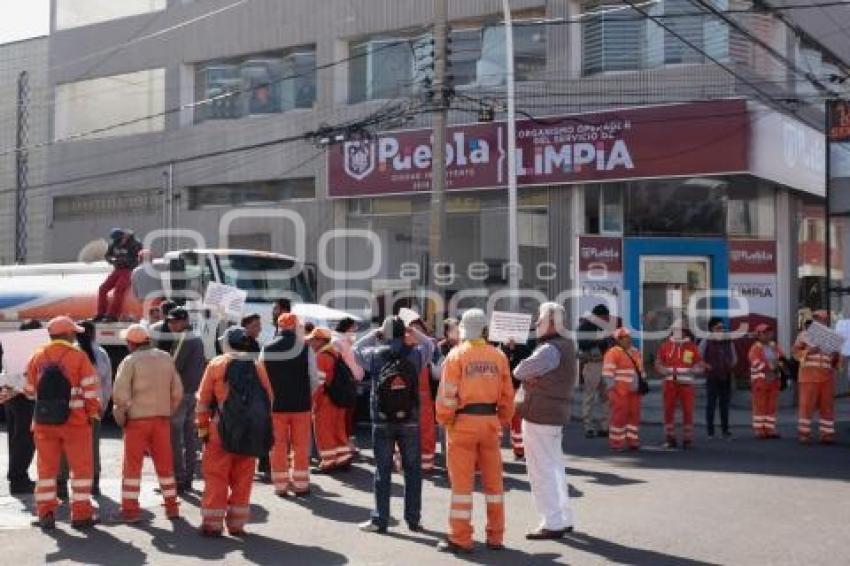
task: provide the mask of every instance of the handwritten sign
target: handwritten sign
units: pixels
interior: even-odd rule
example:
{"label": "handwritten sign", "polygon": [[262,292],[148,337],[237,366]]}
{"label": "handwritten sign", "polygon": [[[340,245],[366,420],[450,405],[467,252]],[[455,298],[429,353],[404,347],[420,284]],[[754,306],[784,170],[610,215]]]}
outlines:
{"label": "handwritten sign", "polygon": [[209,282],[204,300],[204,306],[213,311],[233,319],[237,319],[241,318],[245,304],[247,300],[247,292],[234,287],[213,282]]}
{"label": "handwritten sign", "polygon": [[828,327],[817,322],[812,322],[806,331],[807,342],[825,352],[830,353],[840,352],[844,343],[845,338],[829,329]]}
{"label": "handwritten sign", "polygon": [[488,341],[498,343],[506,343],[512,340],[519,344],[525,344],[528,340],[529,331],[533,316],[529,314],[494,311],[491,316],[488,328]]}

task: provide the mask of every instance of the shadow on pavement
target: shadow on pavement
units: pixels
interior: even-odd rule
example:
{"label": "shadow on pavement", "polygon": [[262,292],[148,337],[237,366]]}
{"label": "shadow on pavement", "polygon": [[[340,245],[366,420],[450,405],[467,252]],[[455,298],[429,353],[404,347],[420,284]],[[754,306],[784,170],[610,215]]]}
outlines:
{"label": "shadow on pavement", "polygon": [[363,506],[349,504],[337,494],[320,490],[314,484],[309,498],[287,498],[290,503],[309,510],[317,517],[336,522],[356,524],[369,519],[371,510]]}
{"label": "shadow on pavement", "polygon": [[58,550],[45,556],[45,563],[64,561],[93,565],[109,565],[120,564],[124,566],[140,566],[147,563],[147,555],[132,544],[123,541],[113,536],[101,526],[75,536],[68,533],[61,528],[45,533],[56,541]]}
{"label": "shadow on pavement", "polygon": [[684,557],[666,554],[662,552],[648,550],[627,546],[581,533],[571,533],[560,541],[564,545],[585,553],[596,555],[611,563],[630,565],[638,565],[651,564],[655,566],[667,565],[686,566],[706,565],[711,563],[692,560]]}
{"label": "shadow on pavement", "polygon": [[[232,553],[238,553],[244,561],[257,564],[344,564],[348,561],[343,555],[316,547],[304,546],[288,543],[281,540],[250,533],[243,539],[225,537],[218,539],[205,538],[199,535],[197,529],[181,520],[173,523],[173,530],[159,528],[151,525],[142,525],[138,528],[148,533],[151,537],[152,544],[161,554],[186,557],[202,561],[223,561]],[[124,564],[120,560],[112,559],[109,564]]]}
{"label": "shadow on pavement", "polygon": [[[584,439],[579,428],[574,426],[568,428],[565,435],[564,450],[568,461],[573,456],[617,462],[624,470],[646,468],[666,470],[682,470],[707,472],[783,476],[805,478],[815,476],[821,479],[847,481],[847,440],[841,439],[835,446],[800,446],[796,440],[796,432],[793,424],[781,427],[782,439],[769,441],[755,439],[747,428],[741,427],[734,430],[735,437],[732,441],[716,440],[707,440],[702,430],[697,432],[695,448],[689,451],[661,449],[663,434],[659,425],[643,425],[641,429],[642,450],[635,452],[617,454],[610,451],[604,442]],[[608,485],[628,485],[632,480],[621,482],[615,477],[600,477],[599,482]],[[568,474],[585,475],[581,470],[567,468]],[[608,476],[587,471],[587,475]]]}

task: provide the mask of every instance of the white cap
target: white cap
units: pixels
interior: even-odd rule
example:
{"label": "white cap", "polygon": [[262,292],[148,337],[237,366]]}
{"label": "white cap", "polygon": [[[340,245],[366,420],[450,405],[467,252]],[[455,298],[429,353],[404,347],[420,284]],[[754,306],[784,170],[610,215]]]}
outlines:
{"label": "white cap", "polygon": [[462,316],[459,326],[461,340],[471,340],[481,338],[488,321],[486,315],[482,309],[469,309]]}

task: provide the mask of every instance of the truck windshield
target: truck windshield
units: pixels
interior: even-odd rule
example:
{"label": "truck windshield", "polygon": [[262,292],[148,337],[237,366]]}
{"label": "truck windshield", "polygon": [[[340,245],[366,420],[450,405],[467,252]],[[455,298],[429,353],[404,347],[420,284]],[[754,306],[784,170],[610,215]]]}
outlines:
{"label": "truck windshield", "polygon": [[286,292],[295,294],[304,302],[311,303],[316,301],[314,291],[308,283],[303,270],[297,273],[293,273],[289,271],[295,263],[291,260],[279,258],[237,255],[219,256],[223,283],[247,291],[249,302],[271,302],[279,298],[287,296]]}

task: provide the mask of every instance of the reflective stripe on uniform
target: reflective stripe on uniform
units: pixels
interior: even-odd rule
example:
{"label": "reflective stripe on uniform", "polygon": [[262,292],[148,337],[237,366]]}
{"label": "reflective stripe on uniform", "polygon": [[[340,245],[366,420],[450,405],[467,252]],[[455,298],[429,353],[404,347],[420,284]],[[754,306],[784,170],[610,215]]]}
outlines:
{"label": "reflective stripe on uniform", "polygon": [[95,376],[89,376],[82,379],[81,379],[80,383],[82,387],[85,387],[95,385],[99,379]]}
{"label": "reflective stripe on uniform", "polygon": [[470,494],[461,494],[451,493],[451,504],[472,504],[473,500],[473,496]]}
{"label": "reflective stripe on uniform", "polygon": [[226,509],[215,509],[201,508],[201,516],[205,518],[223,518],[226,514]]}
{"label": "reflective stripe on uniform", "polygon": [[75,479],[70,481],[71,488],[83,488],[90,487],[94,484],[92,479]]}
{"label": "reflective stripe on uniform", "polygon": [[35,482],[36,484],[36,488],[52,487],[56,486],[56,479],[40,479]]}
{"label": "reflective stripe on uniform", "polygon": [[504,503],[504,496],[499,494],[494,494],[490,495],[485,495],[485,502],[488,504],[500,504]]}
{"label": "reflective stripe on uniform", "polygon": [[123,491],[122,492],[122,499],[138,499],[140,495],[140,491],[137,491],[125,490]]}
{"label": "reflective stripe on uniform", "polygon": [[35,493],[35,502],[41,502],[52,501],[56,499],[56,494],[54,490],[49,492],[41,492]]}
{"label": "reflective stripe on uniform", "polygon": [[449,515],[451,519],[461,519],[470,520],[472,515],[471,510],[457,509],[451,509]]}
{"label": "reflective stripe on uniform", "polygon": [[86,492],[87,493],[76,493],[72,494],[71,500],[75,502],[85,502],[90,500],[90,494]]}
{"label": "reflective stripe on uniform", "polygon": [[141,479],[136,479],[127,478],[123,479],[123,481],[124,486],[137,487],[141,485]]}
{"label": "reflective stripe on uniform", "polygon": [[443,397],[438,397],[437,399],[437,403],[443,405],[447,407],[456,407],[457,405],[457,401],[458,400],[449,398]]}

